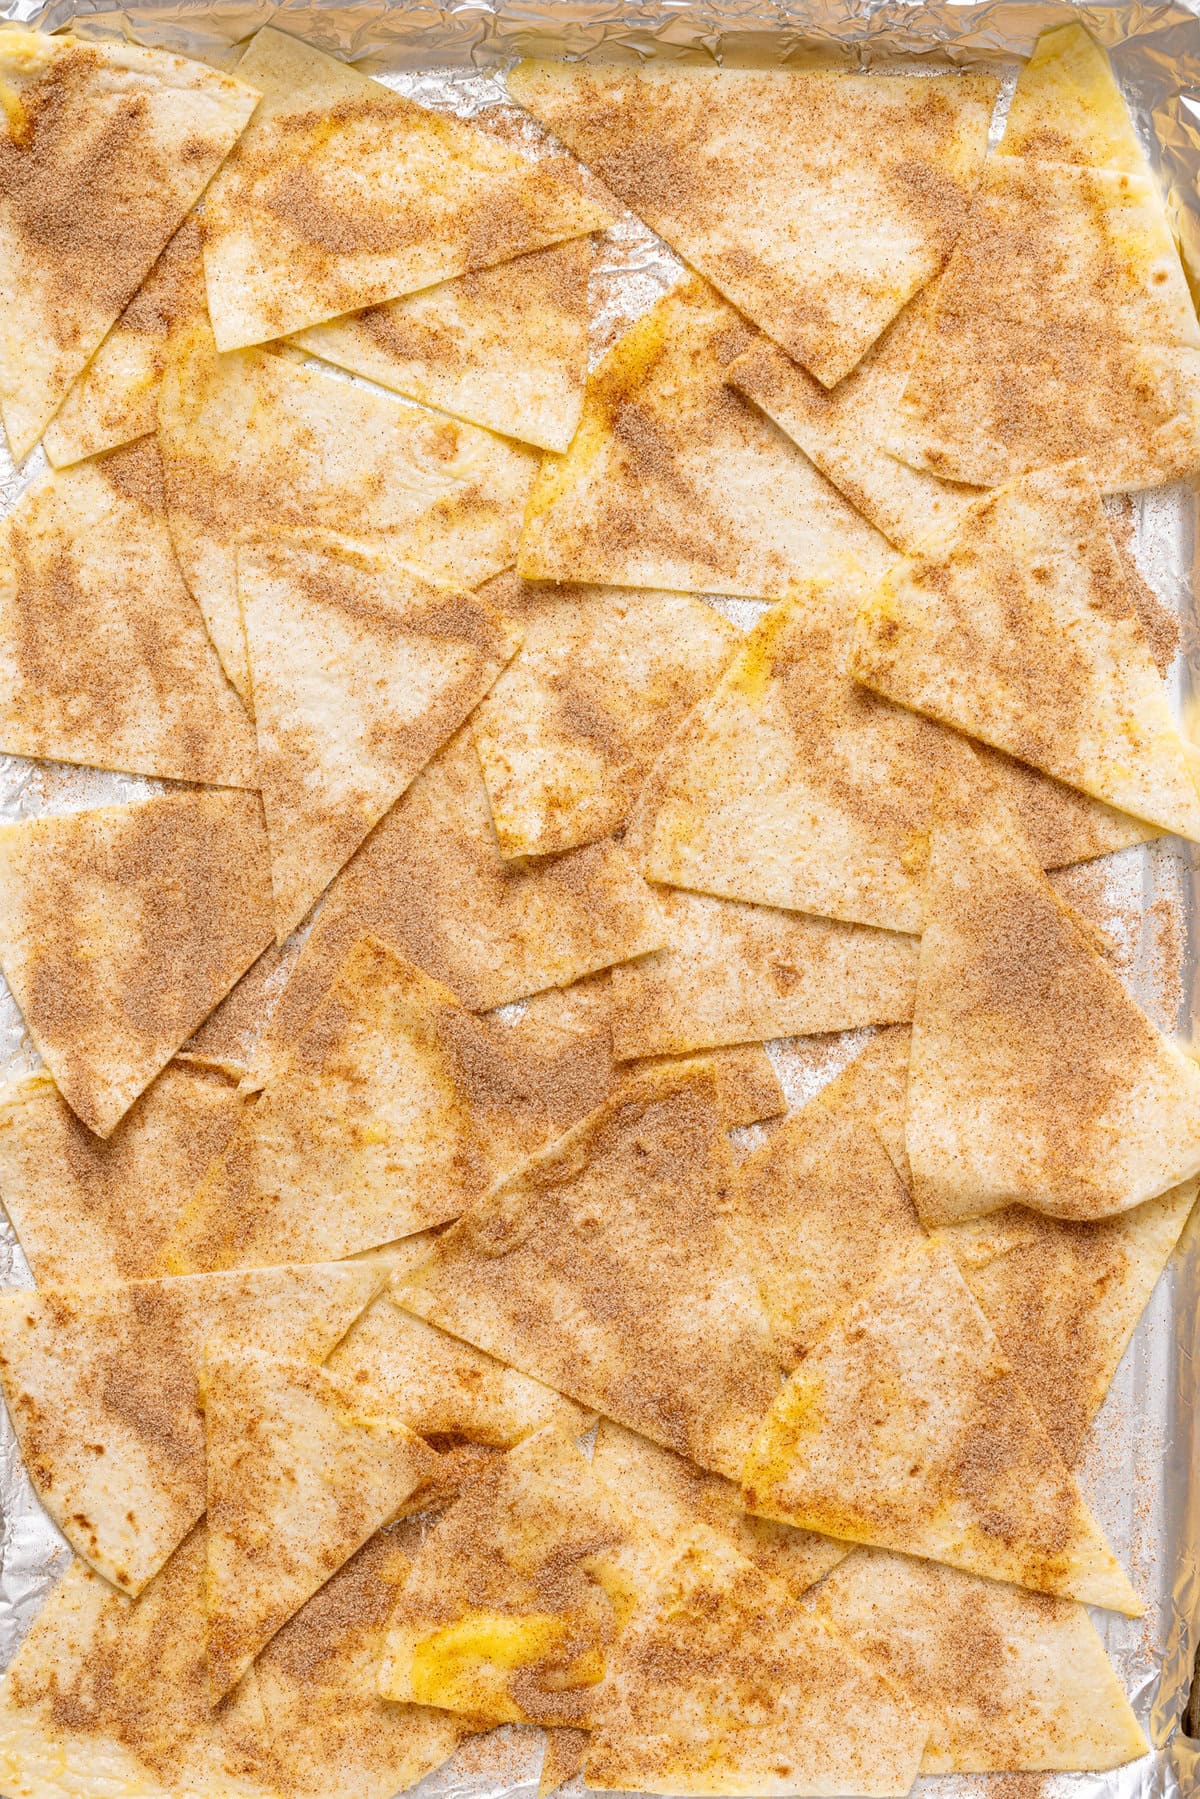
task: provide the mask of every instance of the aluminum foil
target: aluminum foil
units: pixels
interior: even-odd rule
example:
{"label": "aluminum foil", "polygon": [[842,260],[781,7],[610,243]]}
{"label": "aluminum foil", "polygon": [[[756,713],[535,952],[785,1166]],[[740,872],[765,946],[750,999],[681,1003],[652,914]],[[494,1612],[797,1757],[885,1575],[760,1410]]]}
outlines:
{"label": "aluminum foil", "polygon": [[[1076,17],[1108,48],[1147,150],[1159,173],[1193,288],[1200,291],[1200,2],[1066,4],[1059,0],[915,0],[443,0],[150,0],[117,9],[101,0],[0,0],[0,19],[133,38],[231,67],[237,42],[269,22],[362,66],[424,104],[468,115],[507,104],[504,70],[526,53],[630,61],[653,57],[790,67],[818,60],[882,69],[986,63],[1010,77],[1041,31]],[[1200,1746],[1181,1731],[1200,1634],[1200,1214],[1196,1215],[1129,1346],[1078,1472],[1080,1485],[1150,1609],[1140,1622],[1097,1611],[1094,1618],[1154,1750],[1143,1761],[1104,1775],[953,1777],[919,1781],[922,1799],[1198,1799]],[[1200,885],[1188,846],[1169,841],[1109,857],[1069,876],[1072,900],[1102,922],[1131,990],[1160,1025],[1200,1042]],[[70,1554],[29,1487],[6,1414],[0,1410],[0,1666],[8,1661]],[[1183,641],[1171,684],[1180,713],[1200,738],[1200,635],[1194,603],[1195,493],[1183,484],[1134,497],[1135,551],[1142,572],[1181,619]],[[679,278],[681,265],[661,241],[629,215],[605,234],[593,284],[593,358]],[[512,1726],[473,1741],[418,1790],[429,1799],[509,1799],[536,1790],[542,1734]],[[0,757],[0,817],[10,819],[144,796],[167,784]],[[770,1045],[791,1106],[802,1104],[850,1059],[867,1032]],[[17,1009],[0,981],[0,1079],[38,1065]],[[0,516],[46,465],[39,450],[16,470],[0,453]],[[11,1231],[0,1217],[0,1286],[30,1285],[29,1270]],[[711,596],[733,622],[748,629],[762,610],[754,602]]]}

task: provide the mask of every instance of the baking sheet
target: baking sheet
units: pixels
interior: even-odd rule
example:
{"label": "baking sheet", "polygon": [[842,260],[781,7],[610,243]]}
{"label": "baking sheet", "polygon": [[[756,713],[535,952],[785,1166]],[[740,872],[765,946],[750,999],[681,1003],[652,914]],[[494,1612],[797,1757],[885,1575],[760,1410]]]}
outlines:
{"label": "baking sheet", "polygon": [[[230,67],[237,42],[268,21],[363,65],[418,101],[467,114],[505,101],[504,70],[521,54],[682,57],[773,66],[834,57],[874,69],[986,62],[1011,75],[1042,29],[1077,16],[1109,50],[1144,141],[1159,171],[1195,292],[1200,290],[1200,3],[1070,5],[1028,0],[962,5],[952,0],[721,0],[717,3],[615,0],[415,0],[300,0],[277,6],[239,0],[163,0],[116,9],[97,0],[0,0],[0,16],[54,30],[75,21],[88,32],[122,34]],[[1143,1621],[1093,1614],[1155,1752],[1130,1768],[1103,1775],[945,1777],[917,1783],[926,1799],[1194,1799],[1200,1791],[1200,1746],[1181,1734],[1200,1618],[1200,1218],[1195,1217],[1127,1352],[1078,1473],[1083,1490],[1151,1609]],[[1169,842],[1123,853],[1076,875],[1077,899],[1102,916],[1132,990],[1160,1025],[1200,1039],[1197,876],[1188,847]],[[0,1412],[0,1666],[10,1658],[69,1554],[29,1488],[6,1415]],[[1172,678],[1175,701],[1200,736],[1200,636],[1194,604],[1195,492],[1182,484],[1133,498],[1138,565],[1183,623],[1181,654]],[[606,234],[594,279],[592,358],[678,278],[679,262],[644,226],[628,217]],[[506,1799],[537,1787],[541,1733],[516,1727],[478,1739],[418,1789],[432,1799]],[[149,795],[167,784],[0,757],[0,817],[8,819]],[[851,1057],[866,1033],[771,1045],[791,1105],[803,1103]],[[0,1079],[38,1066],[16,1008],[0,981]],[[0,514],[46,466],[40,450],[15,470],[0,447]],[[10,1230],[0,1227],[0,1285],[30,1285],[29,1270]],[[746,629],[762,609],[753,602],[716,599],[724,613]]]}

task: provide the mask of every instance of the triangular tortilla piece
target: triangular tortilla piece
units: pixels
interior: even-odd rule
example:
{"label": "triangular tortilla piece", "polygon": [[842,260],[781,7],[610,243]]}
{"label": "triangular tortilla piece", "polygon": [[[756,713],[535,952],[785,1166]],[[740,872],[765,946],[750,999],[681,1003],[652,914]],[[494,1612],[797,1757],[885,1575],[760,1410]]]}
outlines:
{"label": "triangular tortilla piece", "polygon": [[552,1727],[544,1732],[545,1747],[538,1785],[538,1799],[552,1799],[568,1782],[573,1781],[581,1774],[590,1738],[586,1730],[569,1727]]}
{"label": "triangular tortilla piece", "polygon": [[1148,172],[1147,161],[1107,56],[1080,24],[1070,24],[1042,33],[1019,76],[1007,114],[1000,149],[1004,155],[1143,174]]}
{"label": "triangular tortilla piece", "polygon": [[438,1458],[433,1450],[398,1418],[366,1407],[353,1387],[313,1364],[282,1359],[241,1347],[224,1346],[207,1352],[201,1376],[205,1425],[207,1500],[207,1592],[209,1687],[214,1707],[234,1688],[273,1634],[378,1530],[401,1514],[423,1483],[436,1478]]}
{"label": "triangular tortilla piece", "polygon": [[594,257],[594,241],[584,236],[297,333],[294,341],[315,355],[405,395],[505,435],[553,452],[566,451],[582,413],[588,342],[588,279]]}
{"label": "triangular tortilla piece", "polygon": [[876,1032],[843,1071],[823,1091],[828,1101],[849,1116],[852,1112],[871,1126],[883,1144],[905,1188],[911,1192],[912,1182],[905,1141],[911,1030],[901,1024]]}
{"label": "triangular tortilla piece", "polygon": [[157,430],[158,398],[172,332],[185,330],[206,313],[199,218],[192,214],[182,224],[73,387],[44,433],[43,446],[52,466],[59,468],[113,449]]}
{"label": "triangular tortilla piece", "polygon": [[617,1647],[612,1670],[596,1705],[585,1775],[587,1787],[680,1795],[908,1795],[929,1729],[910,1700],[864,1661],[853,1644],[730,1546],[708,1542],[684,1550],[640,1606]]}
{"label": "triangular tortilla piece", "polygon": [[0,79],[4,84],[5,129],[0,146],[0,405],[14,459],[26,455],[244,128],[258,100],[253,88],[192,60],[119,41],[95,42],[10,29],[0,36]]}
{"label": "triangular tortilla piece", "polygon": [[[870,693],[850,677],[847,665],[860,582],[830,585],[773,607],[747,639],[712,694],[695,709],[652,770],[640,797],[634,832],[649,879],[733,899],[910,933],[921,929],[921,892],[934,786],[970,760],[965,738]],[[991,758],[986,767],[1022,815],[1037,823],[1039,849],[1092,855],[1146,838],[1154,829],[1081,797],[1040,775],[1032,779],[1008,758]]]}
{"label": "triangular tortilla piece", "polygon": [[386,1268],[368,1261],[117,1284],[105,1287],[14,1292],[0,1297],[0,1378],[28,1472],[46,1508],[79,1554],[115,1585],[133,1594],[145,1586],[204,1509],[204,1445],[196,1378],[207,1340],[230,1340],[276,1354],[323,1360],[388,1276]]}
{"label": "triangular tortilla piece", "polygon": [[160,443],[170,524],[182,572],[202,611],[227,673],[244,698],[249,698],[249,677],[236,582],[236,546],[249,538],[327,530],[370,543],[380,540],[432,582],[471,588],[512,563],[537,455],[519,444],[301,364],[288,355],[256,350],[218,357],[206,320],[175,343],[160,395]]}
{"label": "triangular tortilla piece", "polygon": [[487,601],[460,589],[433,585],[392,552],[309,538],[249,544],[237,554],[238,596],[246,635],[264,807],[271,852],[277,941],[283,943],[372,828],[481,699],[518,647],[521,635]]}
{"label": "triangular tortilla piece", "polygon": [[1111,1769],[1139,1757],[1149,1749],[1095,1629],[1082,1607],[941,1565],[881,1551],[859,1550],[815,1591],[815,1610],[850,1639],[866,1661],[905,1693],[931,1728],[921,1765],[923,1774]]}
{"label": "triangular tortilla piece", "polygon": [[274,942],[258,958],[181,1049],[179,1059],[223,1071],[233,1078],[243,1080],[250,1068],[256,1046],[290,973],[290,954],[285,956]]}
{"label": "triangular tortilla piece", "polygon": [[620,1497],[655,1559],[663,1565],[675,1558],[689,1542],[706,1542],[715,1534],[764,1572],[779,1580],[793,1596],[809,1589],[850,1553],[846,1544],[745,1513],[736,1484],[705,1470],[608,1419],[601,1419],[596,1432],[593,1468]]}
{"label": "triangular tortilla piece", "polygon": [[1200,1065],[1153,1027],[1042,875],[1013,822],[991,797],[974,789],[942,797],[931,846],[912,1040],[906,1136],[916,1205],[926,1223],[949,1223],[1019,1202],[1064,1219],[1093,1220],[1137,1206],[1200,1172]]}
{"label": "triangular tortilla piece", "polygon": [[504,670],[472,721],[500,850],[507,857],[558,852],[607,835],[623,824],[639,787],[664,742],[717,681],[741,637],[710,605],[689,595],[587,587],[541,588],[515,580],[508,591],[496,582],[498,603],[519,617],[524,636],[519,656]]}
{"label": "triangular tortilla piece", "polygon": [[753,1261],[780,1357],[790,1367],[803,1360],[838,1314],[861,1295],[912,1244],[924,1239],[912,1202],[877,1135],[835,1082],[783,1121],[764,1145],[739,1164],[736,1187],[738,1226]]}
{"label": "triangular tortilla piece", "polygon": [[36,1044],[67,1103],[88,1128],[106,1137],[181,1045],[249,967],[272,935],[269,864],[258,794],[193,790],[120,806],[34,818],[0,828],[0,965]]}
{"label": "triangular tortilla piece", "polygon": [[237,65],[239,78],[263,94],[249,131],[208,194],[204,222],[204,254],[209,306],[219,347],[225,350],[262,342],[603,227],[612,215],[585,195],[576,168],[560,156],[531,157],[470,121],[422,107],[293,37],[269,29],[258,32]]}
{"label": "triangular tortilla piece", "polygon": [[859,565],[881,574],[889,558],[885,542],[769,420],[725,385],[725,368],[754,340],[753,330],[704,282],[693,275],[656,303],[616,344],[589,378],[582,420],[565,457],[545,459],[530,493],[518,558],[519,573],[528,578],[780,598],[800,584],[827,578]]}
{"label": "triangular tortilla piece", "polygon": [[742,1483],[749,1510],[845,1539],[892,1549],[1137,1616],[1143,1609],[946,1248],[916,1241],[879,1280],[841,1313],[787,1381],[746,1460]]}
{"label": "triangular tortilla piece", "polygon": [[389,1700],[425,1704],[495,1722],[584,1725],[617,1636],[648,1574],[646,1552],[623,1505],[568,1438],[546,1428],[520,1443],[476,1480],[429,1532],[396,1605],[380,1675],[380,1692]]}
{"label": "triangular tortilla piece", "polygon": [[935,1232],[951,1251],[1021,1382],[1066,1463],[1073,1464],[1079,1457],[1089,1425],[1100,1408],[1136,1324],[1187,1223],[1198,1191],[1195,1177],[1160,1197],[1105,1221],[1078,1223],[1049,1218],[1023,1207],[1012,1207]]}
{"label": "triangular tortilla piece", "polygon": [[89,1286],[153,1274],[182,1197],[193,1191],[213,1158],[225,1149],[247,1102],[224,1074],[175,1060],[153,1081],[107,1139],[96,1138],[74,1115],[47,1074],[39,1073],[15,1082],[0,1095],[0,1198],[39,1286]]}
{"label": "triangular tortilla piece", "polygon": [[916,975],[917,940],[911,936],[662,887],[655,894],[671,941],[668,948],[612,970],[615,1050],[624,1057],[679,1053],[763,1039],[837,1031],[910,1018]]}
{"label": "triangular tortilla piece", "polygon": [[438,1240],[428,1261],[403,1279],[396,1292],[402,1306],[708,1468],[735,1477],[756,1424],[777,1390],[777,1372],[753,1275],[728,1217],[733,1166],[716,1107],[712,1072],[695,1069],[642,1076],[498,1186]]}
{"label": "triangular tortilla piece", "polygon": [[994,79],[976,74],[920,79],[832,71],[709,70],[665,64],[631,68],[536,62],[520,64],[509,76],[509,93],[543,120],[652,228],[827,387],[847,376],[905,302],[939,270],[954,242],[985,156],[990,116],[999,89]]}
{"label": "triangular tortilla piece", "polygon": [[0,544],[0,749],[5,753],[222,786],[258,786],[253,728],[215,653],[199,611],[179,573],[165,516],[161,466],[153,439],[148,439],[48,477],[26,491],[5,523]]}
{"label": "triangular tortilla piece", "polygon": [[1192,839],[1200,835],[1200,798],[1137,607],[1126,583],[1124,563],[1107,522],[1100,493],[1083,463],[1075,463],[1015,480],[972,505],[949,540],[892,569],[859,610],[851,662],[854,677],[884,696],[956,727],[1109,804]]}

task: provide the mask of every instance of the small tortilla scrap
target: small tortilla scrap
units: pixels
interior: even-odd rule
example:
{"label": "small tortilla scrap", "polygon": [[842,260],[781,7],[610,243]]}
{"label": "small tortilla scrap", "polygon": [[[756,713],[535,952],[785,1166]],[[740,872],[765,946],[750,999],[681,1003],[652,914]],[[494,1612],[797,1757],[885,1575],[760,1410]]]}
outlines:
{"label": "small tortilla scrap", "polygon": [[9,28],[0,35],[0,74],[5,96],[0,158],[0,410],[15,461],[27,454],[243,130],[259,98],[252,88],[199,63],[120,41],[94,42]]}
{"label": "small tortilla scrap", "polygon": [[859,609],[850,668],[856,678],[884,696],[962,730],[1115,807],[1194,840],[1200,835],[1200,798],[1154,657],[1097,489],[1084,464],[1078,462],[1021,478],[980,499],[966,512],[953,536],[924,555],[895,566]]}
{"label": "small tortilla scrap", "polygon": [[311,353],[402,394],[482,426],[549,451],[566,451],[582,414],[588,344],[588,279],[594,257],[594,240],[584,236],[297,333],[293,341]]}
{"label": "small tortilla scrap", "polygon": [[921,79],[834,71],[709,70],[655,63],[636,68],[528,61],[509,75],[510,94],[545,122],[633,211],[827,387],[846,377],[910,297],[935,275],[952,249],[985,156],[998,83],[981,73]]}
{"label": "small tortilla scrap", "polygon": [[617,1647],[612,1669],[595,1708],[585,1778],[587,1787],[679,1795],[908,1795],[917,1772],[928,1729],[910,1700],[864,1661],[854,1646],[786,1588],[720,1541],[686,1547],[639,1607]]}
{"label": "small tortilla scrap", "polygon": [[903,1185],[911,1193],[912,1181],[905,1143],[905,1130],[911,1033],[907,1026],[897,1025],[876,1032],[840,1074],[822,1090],[828,1102],[848,1115],[855,1113],[875,1131],[884,1146]]}
{"label": "small tortilla scrap", "polygon": [[497,847],[480,768],[468,725],[434,758],[343,870],[330,889],[260,1045],[259,1068],[270,1069],[302,1028],[355,942],[371,933],[451,989],[473,1011],[487,1011],[661,947],[666,936],[652,893],[624,852],[608,841],[528,864],[505,862]]}
{"label": "small tortilla scrap", "polygon": [[369,546],[380,541],[432,582],[471,588],[507,567],[515,558],[523,511],[536,464],[535,452],[478,429],[300,364],[286,355],[259,350],[218,357],[207,321],[201,321],[174,344],[160,395],[159,432],[169,521],[182,573],[202,611],[226,672],[246,701],[251,699],[247,654],[237,597],[236,554],[239,542],[281,534],[336,533]]}
{"label": "small tortilla scrap", "polygon": [[606,836],[624,824],[635,795],[665,740],[716,682],[737,646],[740,634],[709,605],[689,595],[587,587],[539,588],[514,579],[510,588],[495,582],[496,603],[519,619],[525,636],[519,653],[500,676],[472,720],[500,851],[507,857],[555,853]]}
{"label": "small tortilla scrap", "polygon": [[277,1355],[322,1360],[384,1283],[387,1270],[366,1262],[125,1283],[80,1290],[51,1288],[0,1295],[0,1379],[28,1472],[43,1503],[79,1555],[122,1591],[135,1594],[144,1587],[203,1512],[205,1500],[203,1425],[197,1403],[197,1376],[208,1339],[230,1340]]}
{"label": "small tortilla scrap", "polygon": [[546,1428],[521,1442],[471,1484],[430,1531],[396,1604],[380,1677],[380,1691],[386,1699],[431,1705],[489,1721],[584,1727],[617,1637],[646,1578],[645,1556],[628,1513],[568,1437]]}
{"label": "small tortilla scrap", "polygon": [[52,467],[61,468],[128,443],[157,430],[159,392],[173,332],[188,330],[205,309],[199,218],[193,213],[181,225],[73,387],[44,433],[43,446]]}
{"label": "small tortilla scrap", "polygon": [[1003,155],[1142,174],[1148,173],[1148,164],[1107,56],[1081,25],[1071,24],[1042,33],[1019,76],[1006,119],[1000,148]]}
{"label": "small tortilla scrap", "polygon": [[568,1727],[552,1727],[544,1732],[545,1740],[544,1753],[538,1782],[538,1799],[551,1799],[569,1782],[575,1781],[581,1773],[589,1741],[589,1734],[585,1730]]}
{"label": "small tortilla scrap", "polygon": [[601,1419],[596,1432],[593,1469],[619,1495],[658,1564],[666,1565],[690,1542],[706,1542],[716,1535],[762,1571],[780,1581],[794,1597],[809,1589],[850,1553],[845,1544],[745,1513],[736,1484],[705,1470],[607,1419]]}
{"label": "small tortilla scrap", "polygon": [[259,797],[231,791],[189,791],[118,806],[34,818],[0,828],[0,964],[35,1043],[65,1100],[88,1129],[108,1137],[139,1095],[257,957],[272,934],[269,865]]}
{"label": "small tortilla scrap", "polygon": [[802,1361],[840,1312],[867,1289],[923,1233],[911,1201],[882,1144],[845,1089],[836,1081],[781,1123],[766,1143],[738,1166],[736,1219],[757,1274],[759,1287],[781,1358],[789,1368]]}
{"label": "small tortilla scrap", "polygon": [[421,1485],[436,1478],[438,1456],[398,1418],[366,1407],[354,1388],[320,1367],[224,1345],[207,1353],[200,1378],[205,1420],[208,1656],[209,1688],[214,1707],[232,1691],[270,1638],[375,1532],[401,1515]]}
{"label": "small tortilla scrap", "polygon": [[237,560],[238,596],[246,635],[265,815],[271,851],[277,941],[283,943],[380,818],[469,714],[517,650],[520,634],[483,599],[455,588],[433,585],[392,553],[310,538],[243,545]]}
{"label": "small tortilla scrap", "polygon": [[841,1313],[788,1379],[744,1464],[743,1492],[749,1510],[850,1541],[896,1550],[1049,1593],[1139,1616],[1143,1609],[946,1248],[926,1241],[911,1243],[879,1280]]}
{"label": "small tortilla scrap", "polygon": [[770,421],[725,385],[725,368],[752,343],[755,333],[705,282],[692,275],[665,296],[620,339],[589,378],[582,420],[565,457],[545,459],[530,492],[518,558],[518,570],[525,578],[779,598],[799,584],[831,577],[859,564],[880,575],[889,561],[886,543]]}
{"label": "small tortilla scrap", "polygon": [[256,1046],[290,973],[291,951],[284,953],[272,942],[180,1050],[179,1059],[219,1070],[240,1081],[248,1074]]}
{"label": "small tortilla scrap", "polygon": [[949,1223],[1018,1202],[1063,1219],[1094,1220],[1137,1206],[1200,1173],[1200,1066],[1153,1027],[1040,872],[1017,828],[991,796],[972,788],[940,795],[929,863],[926,929],[921,943],[911,1056],[906,1135],[916,1206],[926,1224]]}
{"label": "small tortilla scrap", "polygon": [[679,1053],[779,1037],[838,1031],[911,1018],[918,942],[913,937],[819,917],[721,899],[676,888],[658,888],[655,895],[670,938],[670,947],[612,970],[615,1050],[623,1057]]}
{"label": "small tortilla scrap", "polygon": [[499,1185],[438,1239],[428,1260],[397,1286],[399,1304],[707,1468],[736,1478],[748,1443],[777,1388],[777,1370],[753,1276],[728,1215],[733,1169],[710,1070],[694,1068],[642,1076]]}
{"label": "small tortilla scrap", "polygon": [[867,1662],[907,1696],[931,1728],[921,1765],[922,1774],[1108,1770],[1140,1757],[1149,1750],[1102,1643],[1083,1607],[934,1563],[874,1550],[858,1550],[814,1592],[815,1611],[847,1635]]}
{"label": "small tortilla scrap", "polygon": [[220,350],[260,343],[604,227],[612,215],[585,196],[576,167],[561,156],[532,158],[470,121],[422,107],[293,37],[268,29],[257,32],[238,64],[238,75],[264,96],[237,152],[208,192],[204,223],[204,255],[209,307]]}
{"label": "small tortilla scrap", "polygon": [[180,576],[164,512],[161,463],[150,438],[48,477],[27,490],[0,530],[0,747],[4,753],[222,786],[257,787],[258,778],[253,729],[222,668],[193,599]]}
{"label": "small tortilla scrap", "polygon": [[212,1159],[224,1150],[247,1103],[234,1084],[220,1072],[176,1061],[171,1062],[146,1089],[106,1140],[96,1137],[73,1114],[46,1073],[21,1078],[0,1094],[0,1196],[38,1286],[91,1286],[152,1275],[182,1197],[194,1190]]}

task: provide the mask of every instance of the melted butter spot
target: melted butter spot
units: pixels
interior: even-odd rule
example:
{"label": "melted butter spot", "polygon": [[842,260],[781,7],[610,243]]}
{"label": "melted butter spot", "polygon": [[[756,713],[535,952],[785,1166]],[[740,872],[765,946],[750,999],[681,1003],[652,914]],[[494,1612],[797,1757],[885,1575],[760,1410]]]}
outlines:
{"label": "melted butter spot", "polygon": [[[481,1688],[491,1696],[497,1684],[495,1675],[528,1667],[551,1653],[562,1640],[565,1630],[564,1620],[549,1614],[530,1614],[524,1617],[477,1611],[417,1642],[411,1650],[409,1681],[413,1701],[447,1709],[469,1710],[481,1700]],[[510,1701],[512,1719],[524,1716]]]}

